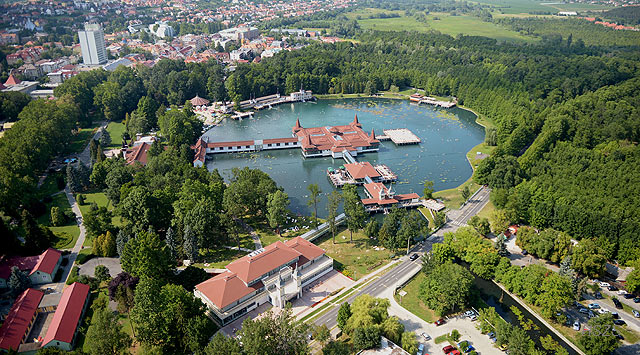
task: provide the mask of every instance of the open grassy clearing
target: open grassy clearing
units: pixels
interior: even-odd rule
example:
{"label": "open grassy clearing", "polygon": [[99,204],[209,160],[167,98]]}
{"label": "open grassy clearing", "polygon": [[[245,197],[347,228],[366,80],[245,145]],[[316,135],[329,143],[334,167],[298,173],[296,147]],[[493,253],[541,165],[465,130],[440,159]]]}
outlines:
{"label": "open grassy clearing", "polygon": [[476,17],[470,16],[451,16],[447,14],[430,14],[428,17],[428,23],[431,28],[440,32],[454,36],[459,34],[477,36],[481,36],[493,38],[499,41],[518,42],[532,42],[536,40],[506,28],[489,22],[485,22]]}
{"label": "open grassy clearing", "polygon": [[431,229],[435,228],[435,224],[432,216],[428,209],[424,207],[418,207],[418,209],[422,214],[428,221],[429,227]]}
{"label": "open grassy clearing", "polygon": [[[100,207],[106,207],[110,211],[114,212],[114,207],[111,202],[108,198],[105,193],[101,192],[87,192],[82,194],[85,198],[85,203],[79,206],[80,209],[83,216],[90,211],[91,205],[92,203],[96,203]],[[118,227],[122,225],[120,217],[116,216],[112,216],[112,220],[111,222],[114,226]],[[74,195],[77,201],[78,194]]]}
{"label": "open grassy clearing", "polygon": [[438,317],[434,311],[426,307],[422,301],[418,299],[420,285],[425,278],[424,273],[420,272],[401,289],[408,293],[404,296],[400,296],[396,293],[394,296],[397,302],[406,309],[419,317],[429,323],[433,323]]}
{"label": "open grassy clearing", "polygon": [[94,123],[91,127],[79,129],[77,133],[72,136],[70,144],[67,151],[70,153],[81,153],[88,145],[90,140],[94,135],[99,127],[98,123]]}
{"label": "open grassy clearing", "polygon": [[[493,5],[497,10],[506,14],[515,14],[535,12],[547,12],[555,10],[545,5],[543,6],[541,2],[533,0],[479,0],[478,3]],[[554,1],[548,1],[551,2],[556,2]]]}
{"label": "open grassy clearing", "polygon": [[106,128],[110,135],[111,139],[111,144],[107,148],[120,148],[122,145],[122,135],[125,130],[125,125],[120,122],[110,122]]}
{"label": "open grassy clearing", "polygon": [[468,186],[470,191],[470,195],[476,192],[481,186],[472,181],[472,176],[466,182],[455,188],[445,190],[437,191],[432,195],[436,198],[442,200],[446,207],[452,209],[457,209],[461,206],[464,201],[461,194],[463,189]]}
{"label": "open grassy clearing", "polygon": [[193,264],[193,266],[203,268],[217,268],[222,269],[227,265],[234,260],[243,256],[247,254],[246,252],[223,248],[218,249],[213,249],[209,251],[201,251],[201,258],[203,262]]}
{"label": "open grassy clearing", "polygon": [[350,242],[350,234],[348,230],[340,227],[339,232],[336,236],[336,242],[334,245],[331,233],[328,233],[316,242],[318,246],[325,250],[327,255],[334,259],[334,268],[351,278],[356,280],[372,272],[379,267],[389,262],[392,258],[394,253],[392,251],[382,248],[375,249],[377,246],[377,241],[369,238],[360,232],[353,233],[353,242]]}
{"label": "open grassy clearing", "polygon": [[357,20],[362,29],[368,30],[389,31],[407,31],[428,32],[432,30],[430,26],[411,17],[401,16],[402,17],[391,18],[369,19]]}

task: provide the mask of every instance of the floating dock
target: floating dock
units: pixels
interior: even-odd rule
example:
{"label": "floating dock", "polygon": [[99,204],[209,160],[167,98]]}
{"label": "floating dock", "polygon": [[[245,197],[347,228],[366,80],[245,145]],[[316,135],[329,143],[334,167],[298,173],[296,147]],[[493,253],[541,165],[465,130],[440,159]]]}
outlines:
{"label": "floating dock", "polygon": [[408,129],[404,128],[400,129],[395,129],[383,130],[384,134],[389,137],[394,144],[398,145],[419,144],[422,140],[414,134]]}

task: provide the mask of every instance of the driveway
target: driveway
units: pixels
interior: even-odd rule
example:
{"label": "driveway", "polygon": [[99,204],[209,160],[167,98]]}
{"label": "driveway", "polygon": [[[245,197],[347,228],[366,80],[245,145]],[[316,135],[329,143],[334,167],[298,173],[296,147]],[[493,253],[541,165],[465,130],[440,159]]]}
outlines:
{"label": "driveway", "polygon": [[101,265],[106,266],[109,270],[111,277],[115,277],[122,272],[122,269],[119,258],[110,258],[102,257],[100,258],[94,258],[89,260],[83,264],[79,266],[79,274],[94,277],[95,275],[95,270],[96,266]]}

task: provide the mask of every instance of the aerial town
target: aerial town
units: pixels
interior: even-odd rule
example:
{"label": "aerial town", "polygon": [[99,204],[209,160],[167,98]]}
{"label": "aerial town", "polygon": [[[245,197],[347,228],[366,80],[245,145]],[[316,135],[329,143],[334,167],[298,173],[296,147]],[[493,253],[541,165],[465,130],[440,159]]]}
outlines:
{"label": "aerial town", "polygon": [[358,355],[499,354],[524,355],[638,355],[640,351],[640,62],[640,4],[638,0],[543,2],[535,0],[482,0],[471,2],[440,0],[143,0],[61,1],[21,0],[0,2],[0,275],[0,354],[36,354]]}

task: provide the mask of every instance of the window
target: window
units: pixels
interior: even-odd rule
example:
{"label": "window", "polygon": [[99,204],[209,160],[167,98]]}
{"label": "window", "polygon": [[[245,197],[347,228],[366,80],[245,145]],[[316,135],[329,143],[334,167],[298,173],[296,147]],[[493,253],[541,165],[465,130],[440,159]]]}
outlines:
{"label": "window", "polygon": [[278,143],[275,145],[279,147],[280,145],[280,143]]}
{"label": "window", "polygon": [[247,144],[246,148],[250,148],[249,144],[248,146]]}
{"label": "window", "polygon": [[270,147],[273,145],[271,144],[266,145],[269,147]]}

